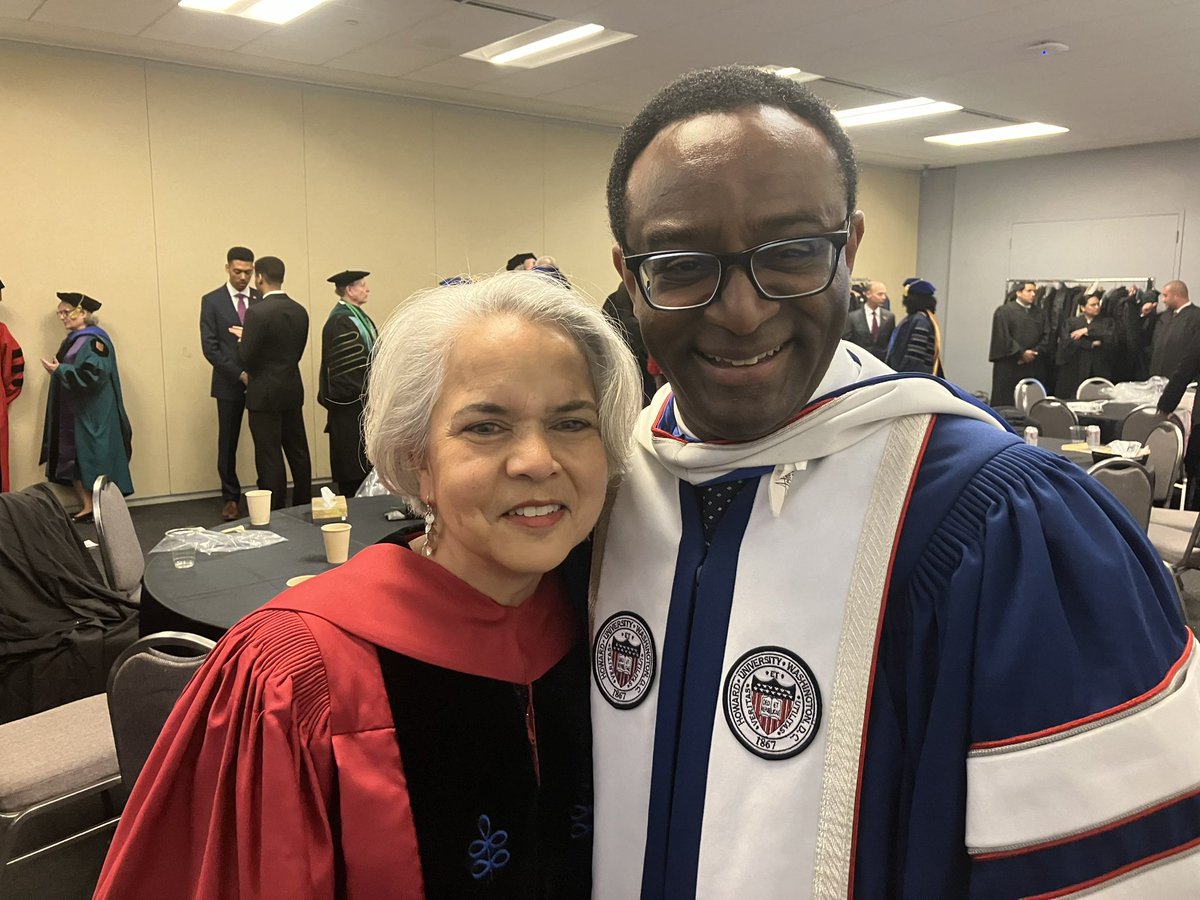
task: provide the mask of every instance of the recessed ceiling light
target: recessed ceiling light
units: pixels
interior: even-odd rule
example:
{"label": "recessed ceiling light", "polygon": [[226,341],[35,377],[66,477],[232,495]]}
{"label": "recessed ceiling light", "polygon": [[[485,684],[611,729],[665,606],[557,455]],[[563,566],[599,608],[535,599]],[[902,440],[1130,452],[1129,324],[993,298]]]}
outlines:
{"label": "recessed ceiling light", "polygon": [[214,12],[223,12],[230,8],[238,0],[180,0],[178,5],[183,8]]}
{"label": "recessed ceiling light", "polygon": [[780,77],[799,83],[806,83],[820,80],[824,77],[817,74],[806,72],[794,66],[787,66],[783,67],[772,65],[760,67],[765,71]]}
{"label": "recessed ceiling light", "polygon": [[1011,125],[993,128],[925,137],[924,141],[955,146],[962,146],[1043,136],[1065,133],[1070,130],[1064,127],[1035,122]]}
{"label": "recessed ceiling light", "polygon": [[284,24],[300,16],[326,1],[327,0],[259,0],[240,14],[244,17],[275,24]]}
{"label": "recessed ceiling light", "polygon": [[462,54],[466,58],[489,62],[498,65],[508,65],[524,68],[535,68],[595,50],[636,37],[632,34],[609,30],[597,24],[586,24],[564,20],[556,20],[530,30]]}
{"label": "recessed ceiling light", "polygon": [[961,106],[947,102],[935,101],[928,98],[920,97],[837,111],[835,115],[842,126],[846,128],[926,116],[961,110]]}
{"label": "recessed ceiling light", "polygon": [[180,0],[178,5],[183,8],[212,12],[226,13],[273,24],[285,24],[328,0]]}

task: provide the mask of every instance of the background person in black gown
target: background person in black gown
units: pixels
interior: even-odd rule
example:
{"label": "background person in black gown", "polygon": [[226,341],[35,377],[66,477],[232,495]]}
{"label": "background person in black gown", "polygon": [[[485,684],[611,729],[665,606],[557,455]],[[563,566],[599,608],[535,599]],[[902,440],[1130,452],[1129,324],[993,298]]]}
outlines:
{"label": "background person in black gown", "polygon": [[1111,380],[1112,368],[1111,359],[1113,342],[1115,334],[1115,323],[1112,319],[1101,316],[1101,291],[1096,291],[1085,299],[1081,307],[1081,314],[1068,319],[1064,332],[1060,340],[1057,357],[1057,378],[1055,388],[1055,395],[1062,398],[1072,398],[1083,381],[1092,377],[1103,377]]}
{"label": "background person in black gown", "polygon": [[1015,294],[1012,302],[1006,302],[994,312],[989,359],[993,364],[993,377],[990,401],[993,406],[1008,406],[1013,404],[1016,384],[1024,378],[1034,378],[1044,382],[1045,368],[1042,356],[1054,350],[1054,338],[1048,331],[1042,309],[1033,303],[1037,288],[1033,282],[1026,280]]}

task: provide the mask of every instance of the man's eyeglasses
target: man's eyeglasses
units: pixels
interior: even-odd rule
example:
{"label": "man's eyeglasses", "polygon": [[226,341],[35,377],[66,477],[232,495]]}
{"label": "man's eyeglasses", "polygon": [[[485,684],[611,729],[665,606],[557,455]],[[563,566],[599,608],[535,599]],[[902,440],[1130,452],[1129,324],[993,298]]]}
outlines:
{"label": "man's eyeglasses", "polygon": [[651,307],[662,310],[679,310],[700,308],[712,302],[722,288],[731,267],[742,266],[760,297],[770,300],[785,300],[814,295],[825,291],[834,279],[841,253],[849,238],[849,221],[840,231],[794,239],[773,241],[736,253],[727,254],[695,251],[670,251],[624,256],[625,265],[634,273],[644,298]]}

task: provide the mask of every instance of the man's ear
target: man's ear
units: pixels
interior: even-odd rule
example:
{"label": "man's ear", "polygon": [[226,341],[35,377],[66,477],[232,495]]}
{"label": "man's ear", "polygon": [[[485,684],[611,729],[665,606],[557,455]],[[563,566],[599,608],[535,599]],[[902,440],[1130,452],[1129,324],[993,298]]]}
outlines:
{"label": "man's ear", "polygon": [[865,217],[862,211],[858,210],[850,217],[849,230],[849,237],[844,252],[848,272],[853,272],[855,259],[865,231]]}

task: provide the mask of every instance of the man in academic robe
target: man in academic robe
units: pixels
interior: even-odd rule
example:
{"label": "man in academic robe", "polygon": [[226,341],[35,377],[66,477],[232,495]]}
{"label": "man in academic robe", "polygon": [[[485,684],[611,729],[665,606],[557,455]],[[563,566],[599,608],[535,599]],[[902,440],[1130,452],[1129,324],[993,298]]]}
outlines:
{"label": "man in academic robe", "polygon": [[881,360],[885,359],[891,337],[895,327],[895,315],[883,306],[887,298],[887,287],[883,282],[871,281],[864,294],[865,300],[863,305],[850,311],[847,317],[846,328],[843,338],[863,347]]}
{"label": "man in academic robe", "polygon": [[1048,329],[1042,309],[1034,303],[1037,288],[1033,282],[1024,282],[1016,292],[1014,300],[1005,303],[995,310],[993,317],[989,358],[993,365],[993,377],[990,401],[993,406],[1013,406],[1016,384],[1023,379],[1034,378],[1044,383],[1047,377],[1044,354],[1052,354],[1054,347],[1054,337]]}
{"label": "man in academic robe", "polygon": [[202,352],[212,368],[210,394],[217,402],[218,425],[217,440],[218,445],[217,466],[221,485],[222,501],[221,517],[227,522],[240,517],[241,484],[236,471],[236,458],[245,405],[245,373],[238,355],[237,338],[228,330],[233,326],[241,326],[249,307],[262,299],[259,291],[250,285],[254,270],[254,254],[247,248],[238,246],[228,249],[226,267],[227,283],[201,297],[200,328]]}
{"label": "man in academic robe", "polygon": [[285,271],[284,263],[276,257],[261,257],[255,265],[255,285],[262,294],[262,300],[247,311],[244,326],[231,326],[229,330],[239,339],[239,357],[245,373],[246,405],[254,445],[258,488],[271,490],[272,509],[287,507],[287,471],[284,466],[285,455],[293,484],[291,505],[308,504],[312,500],[311,465],[303,413],[304,391],[299,365],[308,338],[308,315],[306,310],[282,290]]}
{"label": "man in academic robe", "polygon": [[[24,361],[22,348],[4,323],[0,322],[0,492],[8,491],[10,487],[9,462],[9,441],[8,408],[21,392],[24,379]],[[4,283],[0,280],[0,302],[3,298]]]}
{"label": "man in academic robe", "polygon": [[318,401],[327,411],[326,432],[329,436],[331,473],[340,494],[353,497],[371,468],[366,454],[361,423],[371,352],[377,337],[377,327],[363,309],[371,291],[366,281],[369,271],[346,270],[328,278],[339,298],[328,316],[322,332],[322,352],[319,378]]}
{"label": "man in academic robe", "polygon": [[1143,319],[1152,332],[1152,347],[1149,375],[1173,378],[1200,340],[1200,309],[1190,302],[1185,282],[1174,280],[1163,285],[1159,300],[1164,309],[1155,316],[1156,303],[1146,302],[1142,308]]}
{"label": "man in academic robe", "polygon": [[927,374],[897,373],[841,341],[851,271],[867,228],[857,203],[853,146],[829,109],[806,89],[752,67],[725,67],[686,74],[651,99],[621,134],[608,181],[614,264],[628,287],[647,347],[670,379],[640,416],[628,473],[597,532],[592,608],[595,807],[594,898],[955,897],[1056,896],[1117,880],[1127,896],[1182,897],[1194,894],[1200,857],[1200,769],[1189,736],[1200,733],[1200,688],[1196,644],[1159,556],[1124,509],[1080,469],[1024,444],[988,408]]}

